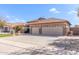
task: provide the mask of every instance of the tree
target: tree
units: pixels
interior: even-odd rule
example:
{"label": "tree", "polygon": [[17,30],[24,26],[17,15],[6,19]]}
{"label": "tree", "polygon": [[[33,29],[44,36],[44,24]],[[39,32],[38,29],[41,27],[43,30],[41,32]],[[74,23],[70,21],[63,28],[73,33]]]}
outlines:
{"label": "tree", "polygon": [[14,27],[15,32],[21,31],[23,28],[22,26],[15,26],[15,29]]}
{"label": "tree", "polygon": [[0,27],[3,28],[6,24],[7,23],[4,17],[0,17]]}
{"label": "tree", "polygon": [[7,23],[3,20],[0,20],[0,27],[3,28],[6,24]]}

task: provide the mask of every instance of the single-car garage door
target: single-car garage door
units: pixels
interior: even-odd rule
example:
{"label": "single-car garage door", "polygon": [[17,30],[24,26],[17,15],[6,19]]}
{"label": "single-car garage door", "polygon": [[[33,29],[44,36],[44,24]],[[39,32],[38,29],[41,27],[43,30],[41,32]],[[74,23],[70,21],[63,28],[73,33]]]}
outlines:
{"label": "single-car garage door", "polygon": [[58,36],[64,35],[63,34],[63,27],[61,26],[57,26],[55,27],[42,27],[42,34],[45,35]]}
{"label": "single-car garage door", "polygon": [[38,36],[39,32],[39,27],[33,27],[31,31],[32,34],[37,34]]}

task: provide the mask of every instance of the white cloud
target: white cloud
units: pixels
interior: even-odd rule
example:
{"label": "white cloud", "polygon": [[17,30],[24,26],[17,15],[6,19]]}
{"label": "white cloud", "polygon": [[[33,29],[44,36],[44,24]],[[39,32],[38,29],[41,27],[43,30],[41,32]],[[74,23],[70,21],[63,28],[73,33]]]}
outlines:
{"label": "white cloud", "polygon": [[15,21],[18,22],[25,22],[25,20],[21,19],[17,19],[16,17]]}
{"label": "white cloud", "polygon": [[9,18],[11,17],[7,15],[6,17]]}
{"label": "white cloud", "polygon": [[25,22],[25,20],[20,20],[23,22]]}
{"label": "white cloud", "polygon": [[25,22],[25,20],[17,17],[16,16],[12,16],[6,15],[5,17],[9,20],[7,21],[16,22]]}
{"label": "white cloud", "polygon": [[77,11],[76,10],[72,10],[67,13],[69,14],[77,14]]}
{"label": "white cloud", "polygon": [[19,19],[14,19],[17,21],[19,21]]}
{"label": "white cloud", "polygon": [[56,9],[56,8],[52,8],[48,10],[50,11],[48,12],[59,13],[61,12]]}

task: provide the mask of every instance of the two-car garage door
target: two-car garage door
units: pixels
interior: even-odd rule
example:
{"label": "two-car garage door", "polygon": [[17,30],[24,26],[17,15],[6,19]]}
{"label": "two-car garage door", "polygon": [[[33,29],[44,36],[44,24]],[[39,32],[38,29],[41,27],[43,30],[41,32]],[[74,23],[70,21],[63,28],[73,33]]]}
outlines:
{"label": "two-car garage door", "polygon": [[[59,36],[63,35],[63,27],[62,26],[59,26],[55,27],[42,27],[41,29],[38,27],[33,27],[32,30],[32,34],[36,34],[37,35],[42,34],[40,35],[47,35],[56,36],[60,35]],[[40,32],[41,30],[41,33]]]}
{"label": "two-car garage door", "polygon": [[63,35],[63,27],[62,27],[56,26],[58,27],[43,27],[42,30],[42,34],[45,35],[49,35],[56,36],[61,35],[59,36]]}
{"label": "two-car garage door", "polygon": [[33,27],[31,31],[33,33],[31,34],[35,34],[38,35],[39,33],[39,27]]}

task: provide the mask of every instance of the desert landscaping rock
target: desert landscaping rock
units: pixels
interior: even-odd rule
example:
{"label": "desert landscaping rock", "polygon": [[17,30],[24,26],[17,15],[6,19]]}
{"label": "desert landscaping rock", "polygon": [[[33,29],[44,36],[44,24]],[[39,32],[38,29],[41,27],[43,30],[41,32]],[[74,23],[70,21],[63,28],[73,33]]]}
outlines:
{"label": "desert landscaping rock", "polygon": [[46,49],[46,50],[41,49],[37,49],[31,50],[29,48],[29,51],[25,50],[26,51],[20,51],[12,53],[9,54],[12,55],[22,55],[26,54],[27,55],[71,55],[78,54],[78,52],[74,51],[63,50],[59,50],[55,51]]}

